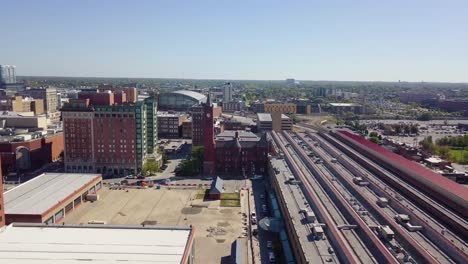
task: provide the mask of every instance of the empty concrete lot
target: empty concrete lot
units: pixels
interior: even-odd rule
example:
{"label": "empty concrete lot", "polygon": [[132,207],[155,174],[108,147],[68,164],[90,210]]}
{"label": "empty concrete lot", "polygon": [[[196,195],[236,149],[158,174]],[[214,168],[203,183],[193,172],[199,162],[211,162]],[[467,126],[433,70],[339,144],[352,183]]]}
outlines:
{"label": "empty concrete lot", "polygon": [[[84,224],[92,220],[100,220],[105,221],[109,224],[122,224],[137,225],[141,224],[174,225],[184,226],[193,225],[195,229],[195,263],[218,263],[225,262],[230,254],[231,244],[242,233],[241,208],[231,208],[219,207],[219,201],[204,201],[195,199],[197,190],[169,189],[136,189],[122,190],[110,190],[105,186],[99,193],[101,199],[96,202],[86,202],[68,215],[62,220],[66,223]],[[212,228],[211,232],[206,230]]]}

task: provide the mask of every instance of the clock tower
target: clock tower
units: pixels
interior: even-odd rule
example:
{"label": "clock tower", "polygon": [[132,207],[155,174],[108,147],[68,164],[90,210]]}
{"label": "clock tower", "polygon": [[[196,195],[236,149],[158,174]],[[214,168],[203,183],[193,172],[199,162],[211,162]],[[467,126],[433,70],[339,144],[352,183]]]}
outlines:
{"label": "clock tower", "polygon": [[203,173],[209,175],[213,175],[215,172],[215,152],[214,129],[213,106],[210,99],[210,94],[208,94],[206,103],[202,105],[203,111],[203,118],[202,116],[203,124],[203,136],[204,156],[203,169]]}

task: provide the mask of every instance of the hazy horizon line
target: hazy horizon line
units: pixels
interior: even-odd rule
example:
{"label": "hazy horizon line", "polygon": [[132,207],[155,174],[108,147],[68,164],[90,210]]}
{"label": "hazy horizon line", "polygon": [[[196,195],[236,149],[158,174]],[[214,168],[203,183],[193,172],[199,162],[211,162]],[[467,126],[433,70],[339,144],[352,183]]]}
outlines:
{"label": "hazy horizon line", "polygon": [[395,81],[369,80],[313,80],[289,78],[283,79],[238,79],[216,78],[187,78],[165,77],[116,77],[94,76],[79,76],[41,75],[17,75],[17,78],[25,77],[56,78],[77,78],[110,79],[157,79],[180,80],[197,80],[201,81],[205,80],[222,81],[276,81],[285,81],[288,79],[293,79],[300,82],[363,82],[386,83],[438,83],[461,84],[468,84],[468,81],[412,81],[399,80]]}

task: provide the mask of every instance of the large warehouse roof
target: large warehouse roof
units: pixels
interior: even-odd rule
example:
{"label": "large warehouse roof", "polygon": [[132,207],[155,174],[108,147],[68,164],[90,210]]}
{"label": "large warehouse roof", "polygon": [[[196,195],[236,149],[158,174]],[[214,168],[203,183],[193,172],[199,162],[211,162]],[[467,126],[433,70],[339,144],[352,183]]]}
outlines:
{"label": "large warehouse roof", "polygon": [[182,263],[193,238],[192,229],[187,227],[160,227],[89,225],[54,225],[12,224],[0,231],[0,259],[6,263],[12,264],[21,263],[59,263],[63,264],[74,263],[155,263]]}
{"label": "large warehouse roof", "polygon": [[387,158],[401,166],[403,166],[432,183],[433,185],[438,186],[444,189],[465,200],[468,200],[468,192],[466,188],[459,184],[446,178],[441,175],[434,172],[418,164],[407,159],[365,139],[362,137],[351,133],[347,131],[342,130],[338,132],[350,138],[372,150],[383,155]]}
{"label": "large warehouse roof", "polygon": [[66,199],[76,191],[84,187],[89,183],[96,179],[101,178],[101,174],[85,174],[63,173],[45,173],[4,193],[4,200],[5,214],[21,214],[40,215],[56,205]]}
{"label": "large warehouse roof", "polygon": [[200,93],[192,91],[186,90],[181,90],[173,92],[174,93],[180,94],[191,97],[199,101],[206,102],[207,98],[206,96]]}

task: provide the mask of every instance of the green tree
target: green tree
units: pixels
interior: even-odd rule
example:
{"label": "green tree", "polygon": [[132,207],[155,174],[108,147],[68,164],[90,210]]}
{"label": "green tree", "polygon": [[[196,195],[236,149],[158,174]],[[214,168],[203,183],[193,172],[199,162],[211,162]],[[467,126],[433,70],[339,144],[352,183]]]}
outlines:
{"label": "green tree", "polygon": [[428,112],[426,112],[422,114],[417,117],[417,120],[422,121],[428,121],[432,120],[432,114]]}
{"label": "green tree", "polygon": [[450,159],[450,148],[447,146],[441,146],[437,148],[437,152],[439,156],[443,159]]}
{"label": "green tree", "polygon": [[376,144],[379,144],[380,142],[380,140],[376,137],[372,137],[368,140]]}
{"label": "green tree", "polygon": [[160,166],[159,162],[152,160],[147,160],[144,164],[142,169],[145,176],[146,175],[155,173],[160,172]]}
{"label": "green tree", "polygon": [[378,133],[374,131],[373,131],[369,133],[369,137],[372,137],[370,138],[374,137],[378,137]]}

